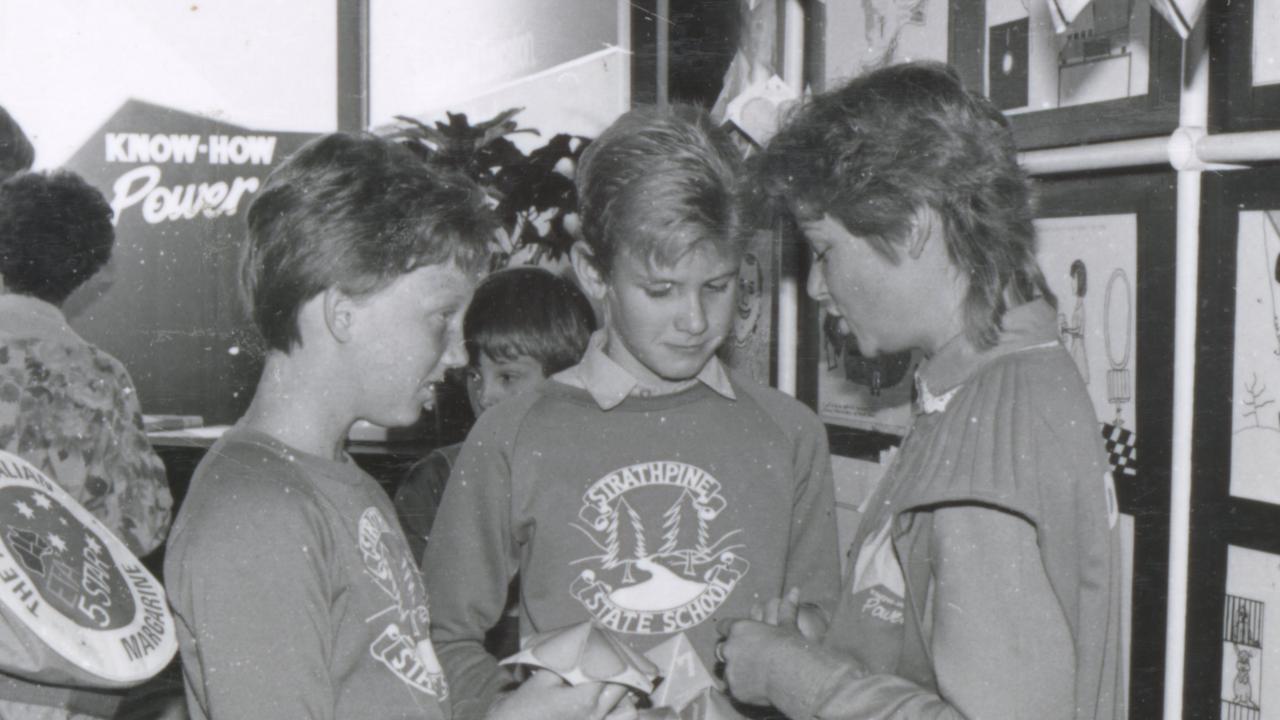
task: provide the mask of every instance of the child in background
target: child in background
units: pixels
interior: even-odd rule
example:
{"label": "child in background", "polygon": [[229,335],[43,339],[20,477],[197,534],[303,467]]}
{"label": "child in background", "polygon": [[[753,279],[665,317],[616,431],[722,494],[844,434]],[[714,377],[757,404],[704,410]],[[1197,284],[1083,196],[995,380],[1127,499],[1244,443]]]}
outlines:
{"label": "child in background", "polygon": [[432,636],[455,693],[456,718],[480,717],[513,680],[482,645],[485,633],[502,616],[510,578],[520,576],[519,608],[522,636],[594,619],[641,652],[683,632],[708,668],[715,666],[716,620],[749,615],[753,606],[798,586],[801,598],[828,608],[834,601],[839,573],[831,473],[824,428],[811,411],[780,393],[731,376],[713,354],[730,333],[744,236],[738,229],[736,150],[701,110],[633,110],[614,123],[584,153],[577,177],[584,238],[572,251],[573,265],[588,294],[602,305],[606,319],[579,363],[478,420],[458,457],[427,549],[424,576],[433,600]]}
{"label": "child in background", "polygon": [[[249,243],[241,273],[251,313],[269,348],[262,377],[246,415],[211,448],[197,469],[170,539],[165,567],[166,585],[178,628],[189,708],[193,718],[348,718],[441,720],[450,717],[448,685],[428,638],[428,605],[419,574],[388,497],[343,449],[349,429],[359,418],[384,426],[408,425],[418,417],[444,370],[466,362],[461,339],[462,316],[486,259],[485,242],[492,224],[479,191],[470,181],[429,168],[404,148],[377,138],[334,134],[312,141],[273,172],[248,210]],[[594,683],[571,689],[546,672],[491,709],[490,719],[599,717],[616,703],[622,692]]]}
{"label": "child in background", "polygon": [[[590,302],[573,282],[542,268],[516,267],[493,273],[479,284],[463,319],[463,335],[469,358],[466,376],[467,395],[477,419],[486,409],[539,385],[544,379],[575,364],[580,359],[597,324]],[[434,450],[411,468],[397,491],[394,503],[414,557],[421,561],[445,486],[462,445],[458,443]]]}

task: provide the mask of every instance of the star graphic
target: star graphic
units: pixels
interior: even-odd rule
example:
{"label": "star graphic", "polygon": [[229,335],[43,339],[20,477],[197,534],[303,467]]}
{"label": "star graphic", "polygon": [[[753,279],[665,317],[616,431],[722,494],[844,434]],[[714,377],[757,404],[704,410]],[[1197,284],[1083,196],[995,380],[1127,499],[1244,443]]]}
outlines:
{"label": "star graphic", "polygon": [[100,552],[102,548],[95,537],[86,533],[85,540],[86,545],[94,552]]}
{"label": "star graphic", "polygon": [[59,517],[58,519],[60,523],[64,526],[68,526],[69,524],[65,517]]}
{"label": "star graphic", "polygon": [[28,519],[32,519],[34,517],[34,513],[30,507],[25,502],[19,501],[14,504],[14,505],[22,516]]}
{"label": "star graphic", "polygon": [[48,497],[42,493],[33,493],[33,499],[36,505],[37,505],[42,509],[47,510],[51,508],[52,504]]}
{"label": "star graphic", "polygon": [[67,545],[59,535],[51,532],[47,535],[50,545],[60,552],[67,550]]}

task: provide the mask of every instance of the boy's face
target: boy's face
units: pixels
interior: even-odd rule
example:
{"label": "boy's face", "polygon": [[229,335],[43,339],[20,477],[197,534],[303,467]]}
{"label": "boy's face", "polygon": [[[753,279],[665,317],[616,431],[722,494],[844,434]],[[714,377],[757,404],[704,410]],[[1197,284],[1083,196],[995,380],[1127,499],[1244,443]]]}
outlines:
{"label": "boy's face", "polygon": [[607,354],[645,384],[653,384],[654,380],[677,382],[693,378],[700,372],[726,337],[731,327],[739,260],[738,256],[724,253],[710,243],[702,242],[694,246],[671,267],[663,267],[621,251],[615,259],[606,289],[609,341]]}
{"label": "boy's face", "polygon": [[391,427],[407,425],[417,420],[424,405],[430,404],[434,398],[433,383],[442,380],[445,369],[465,365],[466,353],[462,340],[462,317],[474,288],[474,281],[453,264],[422,267],[404,275],[382,290],[354,303],[350,362],[353,377],[359,388],[356,398],[359,408],[358,416],[376,424]]}
{"label": "boy's face", "polygon": [[467,369],[467,392],[474,413],[477,418],[488,408],[537,386],[545,377],[541,363],[528,355],[521,355],[509,360],[495,360],[486,353],[479,352],[479,364]]}

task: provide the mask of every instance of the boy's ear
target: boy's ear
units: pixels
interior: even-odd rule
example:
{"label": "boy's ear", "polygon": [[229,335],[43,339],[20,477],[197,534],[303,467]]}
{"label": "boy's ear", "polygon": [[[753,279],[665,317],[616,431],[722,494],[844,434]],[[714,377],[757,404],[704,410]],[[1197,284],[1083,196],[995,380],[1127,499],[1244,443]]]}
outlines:
{"label": "boy's ear", "polygon": [[341,343],[349,342],[353,335],[353,326],[355,321],[354,302],[348,295],[336,288],[330,287],[324,291],[322,300],[325,324],[331,335]]}
{"label": "boy's ear", "polygon": [[577,241],[572,247],[570,252],[571,264],[583,289],[589,296],[597,301],[603,300],[607,293],[608,285],[604,276],[596,265],[594,253],[590,247],[583,241]]}
{"label": "boy's ear", "polygon": [[919,259],[938,226],[936,214],[927,206],[923,205],[917,207],[913,214],[912,225],[907,250],[910,257],[914,259]]}

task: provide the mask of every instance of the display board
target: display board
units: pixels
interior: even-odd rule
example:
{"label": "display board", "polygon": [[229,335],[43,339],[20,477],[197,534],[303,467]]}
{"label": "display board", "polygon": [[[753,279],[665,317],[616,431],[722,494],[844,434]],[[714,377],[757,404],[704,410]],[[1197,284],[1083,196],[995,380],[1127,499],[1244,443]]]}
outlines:
{"label": "display board", "polygon": [[260,343],[243,310],[237,284],[239,255],[243,244],[248,206],[271,170],[313,135],[253,129],[131,99],[87,139],[66,165],[102,191],[116,214],[116,242],[111,269],[89,283],[68,301],[67,313],[74,330],[121,361],[130,372],[146,413],[201,415],[207,423],[232,423],[248,405],[263,360]]}

